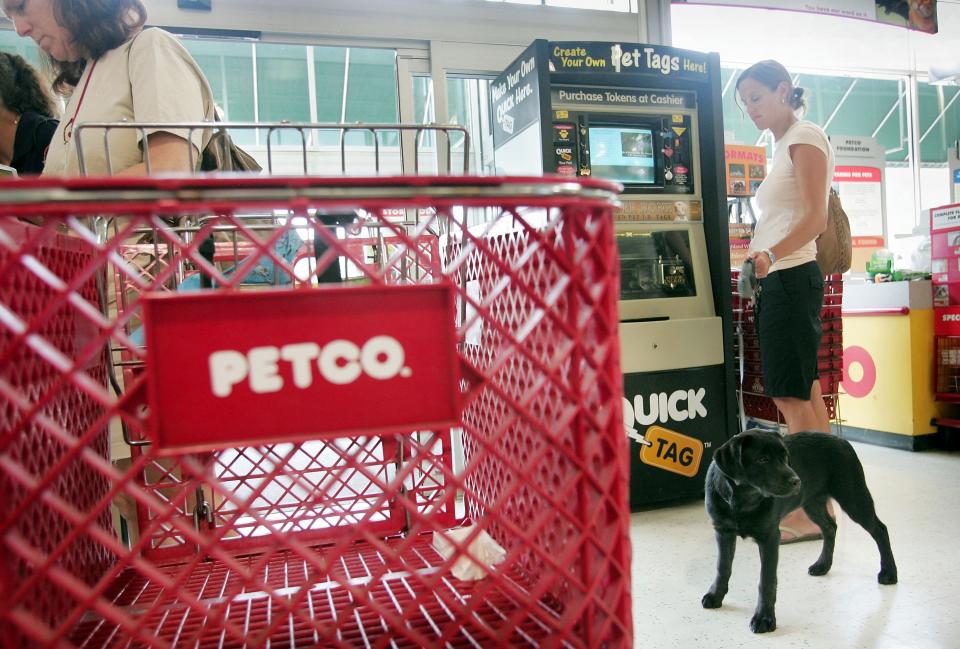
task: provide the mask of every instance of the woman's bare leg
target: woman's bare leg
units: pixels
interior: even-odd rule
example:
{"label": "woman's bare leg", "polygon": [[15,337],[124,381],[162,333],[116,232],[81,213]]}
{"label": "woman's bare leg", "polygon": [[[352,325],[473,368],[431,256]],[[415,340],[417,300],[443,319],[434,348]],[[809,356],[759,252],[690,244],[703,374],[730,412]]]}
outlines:
{"label": "woman's bare leg", "polygon": [[[793,398],[774,398],[774,401],[781,413],[787,426],[787,434],[805,431],[831,432],[828,414],[823,400],[819,381],[815,380],[811,386],[810,401]],[[802,509],[795,509],[781,520],[781,542],[788,541],[793,538],[819,534],[820,528],[812,522]],[[829,512],[833,516],[831,504],[827,503]]]}
{"label": "woman's bare leg", "polygon": [[827,408],[822,396],[821,387],[819,380],[814,380],[811,390],[810,403],[815,415],[818,425],[814,430],[827,433],[831,433],[832,429]]}

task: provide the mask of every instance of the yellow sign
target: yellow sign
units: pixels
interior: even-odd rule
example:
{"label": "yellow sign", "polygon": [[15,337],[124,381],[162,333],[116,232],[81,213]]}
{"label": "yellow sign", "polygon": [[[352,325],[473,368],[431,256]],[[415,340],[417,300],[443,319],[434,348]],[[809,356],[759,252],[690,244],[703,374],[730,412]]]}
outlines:
{"label": "yellow sign", "polygon": [[555,111],[555,119],[569,119],[569,111],[565,110],[559,110]]}
{"label": "yellow sign", "polygon": [[688,477],[694,477],[698,473],[703,455],[704,446],[701,440],[658,426],[650,426],[645,433],[644,437],[648,443],[641,447],[640,459],[646,464]]}
{"label": "yellow sign", "polygon": [[672,127],[672,129],[676,134],[680,138],[687,129],[685,128],[687,127]]}

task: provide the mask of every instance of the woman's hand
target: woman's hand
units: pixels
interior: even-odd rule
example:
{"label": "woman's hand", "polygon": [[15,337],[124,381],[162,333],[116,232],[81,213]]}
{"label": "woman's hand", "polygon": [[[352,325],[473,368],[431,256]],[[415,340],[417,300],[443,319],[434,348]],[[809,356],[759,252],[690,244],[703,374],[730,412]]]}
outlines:
{"label": "woman's hand", "polygon": [[760,279],[765,278],[768,274],[772,263],[769,257],[765,251],[751,253],[750,258],[754,263],[754,271],[757,278]]}

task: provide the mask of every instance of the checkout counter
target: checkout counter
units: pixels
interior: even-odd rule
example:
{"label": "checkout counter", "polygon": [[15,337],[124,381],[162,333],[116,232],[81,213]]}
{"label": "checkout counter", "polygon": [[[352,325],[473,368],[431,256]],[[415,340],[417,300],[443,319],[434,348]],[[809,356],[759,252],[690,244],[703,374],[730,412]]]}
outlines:
{"label": "checkout counter", "polygon": [[932,445],[936,428],[931,422],[933,418],[949,416],[952,406],[934,400],[934,316],[931,281],[905,281],[874,284],[848,280],[844,287],[843,310],[843,378],[839,413],[843,426],[843,435],[849,439],[909,450],[921,450]]}

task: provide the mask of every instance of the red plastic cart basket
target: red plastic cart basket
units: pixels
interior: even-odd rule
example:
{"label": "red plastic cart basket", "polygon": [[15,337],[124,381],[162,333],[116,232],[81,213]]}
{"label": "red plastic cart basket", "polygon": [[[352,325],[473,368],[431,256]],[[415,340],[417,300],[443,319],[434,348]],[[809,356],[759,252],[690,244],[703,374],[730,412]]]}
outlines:
{"label": "red plastic cart basket", "polygon": [[[461,647],[528,646],[615,647],[632,645],[627,446],[621,418],[622,387],[617,334],[618,266],[611,213],[616,188],[600,182],[527,179],[423,178],[319,179],[261,178],[12,181],[0,187],[0,525],[0,635],[7,646],[156,647]],[[263,266],[275,280],[258,286],[250,279]],[[340,282],[323,280],[337,266]]]}

